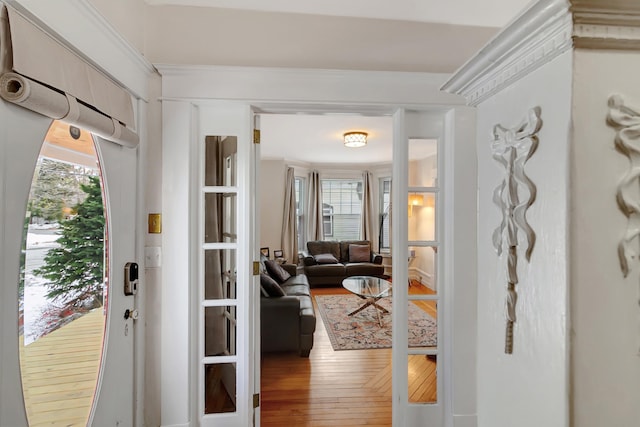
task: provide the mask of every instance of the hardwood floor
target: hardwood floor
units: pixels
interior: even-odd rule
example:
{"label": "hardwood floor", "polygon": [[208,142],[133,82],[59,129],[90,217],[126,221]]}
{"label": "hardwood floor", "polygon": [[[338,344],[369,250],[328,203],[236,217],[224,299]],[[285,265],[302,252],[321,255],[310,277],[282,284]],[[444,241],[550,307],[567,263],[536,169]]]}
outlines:
{"label": "hardwood floor", "polygon": [[[296,353],[265,353],[262,358],[261,387],[261,425],[265,427],[287,426],[296,427],[311,426],[315,427],[332,426],[391,426],[391,349],[334,351],[318,311],[314,346],[308,359],[299,357]],[[436,401],[436,359],[420,356],[411,356],[409,360],[410,384],[410,401]],[[349,293],[342,288],[312,289],[312,295]],[[436,308],[434,302],[429,301],[416,304],[435,317]],[[432,293],[425,286],[415,283],[409,288],[410,293]]]}

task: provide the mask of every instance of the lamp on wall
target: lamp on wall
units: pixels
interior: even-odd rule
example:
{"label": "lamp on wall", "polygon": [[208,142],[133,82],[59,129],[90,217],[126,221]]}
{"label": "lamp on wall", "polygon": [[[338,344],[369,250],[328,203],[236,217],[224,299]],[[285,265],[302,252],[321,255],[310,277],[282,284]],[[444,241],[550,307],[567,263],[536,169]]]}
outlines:
{"label": "lamp on wall", "polygon": [[344,140],[344,144],[346,147],[353,148],[362,147],[367,144],[367,138],[368,134],[364,132],[358,131],[348,132],[343,134]]}
{"label": "lamp on wall", "polygon": [[414,206],[423,206],[424,202],[424,196],[421,194],[417,194],[413,193],[415,194],[409,194],[408,199],[409,210],[408,211],[408,216],[411,217],[412,215],[412,211]]}

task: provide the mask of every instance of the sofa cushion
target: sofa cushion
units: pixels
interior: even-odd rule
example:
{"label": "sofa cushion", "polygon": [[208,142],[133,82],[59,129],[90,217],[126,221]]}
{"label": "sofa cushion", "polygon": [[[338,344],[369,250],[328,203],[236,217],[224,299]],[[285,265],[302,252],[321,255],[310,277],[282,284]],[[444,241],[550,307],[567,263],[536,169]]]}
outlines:
{"label": "sofa cushion", "polygon": [[300,275],[291,276],[287,281],[280,285],[284,290],[284,287],[294,285],[302,285],[309,286],[307,278],[304,274],[302,274]]}
{"label": "sofa cushion", "polygon": [[271,277],[265,273],[260,273],[260,279],[261,289],[264,296],[269,297],[282,297],[286,295],[284,291],[276,281]]}
{"label": "sofa cushion", "polygon": [[336,264],[329,264],[317,265],[309,266],[305,267],[305,274],[308,276],[342,276],[346,273],[344,264],[338,263]]}
{"label": "sofa cushion", "polygon": [[320,254],[314,255],[314,258],[317,264],[334,264],[338,263],[338,261],[335,256],[329,253],[323,253],[325,254]]}
{"label": "sofa cushion", "polygon": [[285,293],[289,296],[310,296],[310,290],[308,284],[291,284],[287,283],[282,285],[281,287]]}
{"label": "sofa cushion", "polygon": [[[369,241],[365,240],[353,240],[351,241],[343,241],[339,242],[339,246],[340,250],[339,258],[340,262],[349,262],[349,245],[366,245],[369,247],[369,251],[371,251],[371,245]],[[371,260],[368,257],[367,261]]]}
{"label": "sofa cushion", "polygon": [[284,283],[288,279],[292,276],[274,260],[268,260],[264,262],[268,273],[273,279],[280,284]]}
{"label": "sofa cushion", "polygon": [[369,262],[371,257],[370,253],[370,249],[368,245],[362,245],[351,244],[349,247],[349,263],[362,262]]}
{"label": "sofa cushion", "polygon": [[346,263],[345,266],[346,272],[346,276],[380,276],[384,274],[384,266],[371,263]]}
{"label": "sofa cushion", "polygon": [[336,259],[340,260],[340,246],[339,242],[333,241],[308,241],[307,244],[308,251],[310,255],[325,254],[329,253],[333,255]]}

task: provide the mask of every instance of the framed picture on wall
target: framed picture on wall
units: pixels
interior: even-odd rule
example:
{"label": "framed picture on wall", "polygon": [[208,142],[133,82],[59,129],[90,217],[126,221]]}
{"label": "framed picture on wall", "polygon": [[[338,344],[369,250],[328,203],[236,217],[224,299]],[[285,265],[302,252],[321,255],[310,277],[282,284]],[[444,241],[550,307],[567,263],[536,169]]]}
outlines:
{"label": "framed picture on wall", "polygon": [[281,250],[274,250],[274,258],[282,258],[283,256],[283,251]]}
{"label": "framed picture on wall", "polygon": [[270,254],[270,252],[269,247],[265,247],[260,249],[261,254],[268,258],[269,258]]}

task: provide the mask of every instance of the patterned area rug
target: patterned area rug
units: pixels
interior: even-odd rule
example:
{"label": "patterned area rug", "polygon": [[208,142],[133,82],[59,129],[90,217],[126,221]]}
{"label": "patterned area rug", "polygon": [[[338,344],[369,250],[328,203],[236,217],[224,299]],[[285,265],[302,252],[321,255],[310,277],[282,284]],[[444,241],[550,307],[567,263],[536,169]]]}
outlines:
{"label": "patterned area rug", "polygon": [[[389,314],[381,314],[383,326],[379,326],[376,309],[370,306],[352,316],[347,315],[365,302],[355,295],[345,294],[343,295],[319,295],[315,296],[320,313],[334,350],[342,350],[390,348],[392,336],[391,313],[391,299],[385,298],[378,301],[379,305],[389,310]],[[435,346],[437,342],[437,327],[436,322],[432,317],[412,303],[408,305],[409,331],[409,347]]]}

